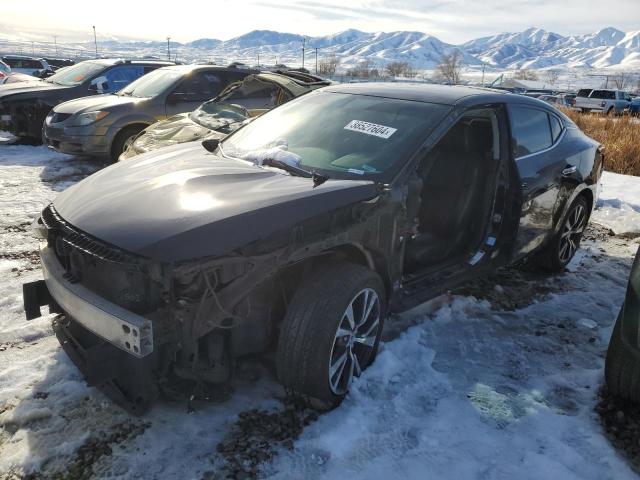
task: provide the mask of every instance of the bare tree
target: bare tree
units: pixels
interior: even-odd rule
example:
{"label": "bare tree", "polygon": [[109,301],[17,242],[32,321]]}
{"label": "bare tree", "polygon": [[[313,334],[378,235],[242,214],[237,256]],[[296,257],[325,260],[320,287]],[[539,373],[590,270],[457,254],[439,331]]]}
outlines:
{"label": "bare tree", "polygon": [[373,61],[369,59],[365,59],[360,61],[357,65],[351,68],[347,73],[349,76],[367,78],[371,76],[371,72],[375,69],[375,65]]}
{"label": "bare tree", "polygon": [[441,62],[437,67],[436,74],[436,78],[448,84],[458,84],[460,81],[462,66],[462,55],[459,50],[455,50],[451,53],[442,55]]}
{"label": "bare tree", "polygon": [[514,78],[518,80],[537,80],[539,79],[538,75],[534,71],[527,69],[518,69],[515,73]]}
{"label": "bare tree", "polygon": [[338,66],[340,62],[339,58],[335,54],[331,54],[319,60],[318,65],[319,74],[327,76],[331,76],[335,75]]}
{"label": "bare tree", "polygon": [[403,61],[395,61],[389,62],[386,66],[386,70],[390,77],[396,77],[402,75],[406,70],[408,66],[408,63]]}
{"label": "bare tree", "polygon": [[557,85],[559,79],[560,73],[558,70],[551,69],[546,72],[545,78],[548,83],[553,86]]}

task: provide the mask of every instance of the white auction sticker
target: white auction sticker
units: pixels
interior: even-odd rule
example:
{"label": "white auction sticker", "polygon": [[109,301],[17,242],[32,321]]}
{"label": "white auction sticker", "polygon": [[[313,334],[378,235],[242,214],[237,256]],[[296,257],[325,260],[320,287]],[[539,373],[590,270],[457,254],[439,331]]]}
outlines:
{"label": "white auction sticker", "polygon": [[387,139],[397,131],[397,129],[382,125],[367,122],[359,120],[352,120],[343,128],[348,130],[355,131],[370,135],[376,136],[382,138]]}

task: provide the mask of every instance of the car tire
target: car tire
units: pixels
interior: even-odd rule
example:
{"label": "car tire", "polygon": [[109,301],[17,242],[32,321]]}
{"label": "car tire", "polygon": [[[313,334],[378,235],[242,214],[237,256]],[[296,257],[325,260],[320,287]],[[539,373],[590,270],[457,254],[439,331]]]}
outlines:
{"label": "car tire", "polygon": [[590,113],[590,109],[585,108],[581,108],[581,113],[586,114],[586,113]]}
{"label": "car tire", "polygon": [[338,405],[346,395],[354,377],[358,376],[375,359],[387,310],[385,289],[382,281],[376,273],[369,269],[355,264],[346,263],[329,265],[304,282],[295,293],[285,315],[280,332],[276,358],[277,376],[285,388],[308,399],[312,407],[322,410],[328,410]]}
{"label": "car tire", "polygon": [[136,125],[132,126],[126,127],[119,132],[115,137],[112,144],[110,157],[112,162],[117,162],[119,157],[124,150],[128,142],[138,135],[146,126],[142,125]]}
{"label": "car tire", "polygon": [[615,396],[622,398],[629,401],[640,402],[640,362],[622,339],[622,309],[616,321],[610,340],[605,360],[605,381],[609,392]]}
{"label": "car tire", "polygon": [[585,197],[581,195],[576,198],[559,223],[560,227],[547,244],[535,257],[535,263],[543,269],[550,272],[557,272],[562,271],[571,260],[579,247],[584,230],[588,223],[590,211]]}

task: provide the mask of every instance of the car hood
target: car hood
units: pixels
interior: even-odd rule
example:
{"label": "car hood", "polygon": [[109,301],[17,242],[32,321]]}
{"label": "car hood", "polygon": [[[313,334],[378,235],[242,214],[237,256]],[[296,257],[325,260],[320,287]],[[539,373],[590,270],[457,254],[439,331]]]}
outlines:
{"label": "car hood", "polygon": [[56,198],[54,207],[62,218],[85,233],[129,252],[165,262],[178,262],[198,258],[228,254],[235,249],[291,227],[316,215],[378,196],[378,186],[370,181],[330,180],[313,189],[312,179],[292,176],[279,170],[260,167],[245,161],[221,157],[208,153],[198,142],[164,148],[106,168],[71,187]]}
{"label": "car hood", "polygon": [[55,112],[71,114],[82,113],[87,111],[108,110],[119,106],[139,104],[149,99],[143,98],[124,96],[120,96],[112,94],[105,94],[85,97],[68,101],[59,105],[54,108]]}
{"label": "car hood", "polygon": [[19,94],[50,91],[51,90],[56,90],[70,88],[66,86],[58,85],[40,80],[35,80],[33,81],[26,81],[10,83],[6,83],[0,86],[0,100],[10,96]]}
{"label": "car hood", "polygon": [[144,153],[164,147],[181,143],[202,139],[213,131],[196,123],[191,120],[188,113],[173,116],[166,120],[160,121],[146,128],[143,134],[136,139],[131,147],[133,151],[124,157],[128,158],[136,154]]}

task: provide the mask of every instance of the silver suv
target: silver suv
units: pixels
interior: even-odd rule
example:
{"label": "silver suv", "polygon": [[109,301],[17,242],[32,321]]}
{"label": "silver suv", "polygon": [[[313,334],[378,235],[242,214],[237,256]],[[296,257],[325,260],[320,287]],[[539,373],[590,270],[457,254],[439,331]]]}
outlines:
{"label": "silver suv", "polygon": [[56,106],[46,118],[43,129],[43,139],[49,147],[62,153],[111,158],[114,162],[129,143],[144,129],[157,121],[182,113],[192,111],[204,101],[216,97],[226,85],[245,77],[249,71],[204,65],[178,65],[158,69],[139,78],[114,94],[91,96],[69,101]]}

